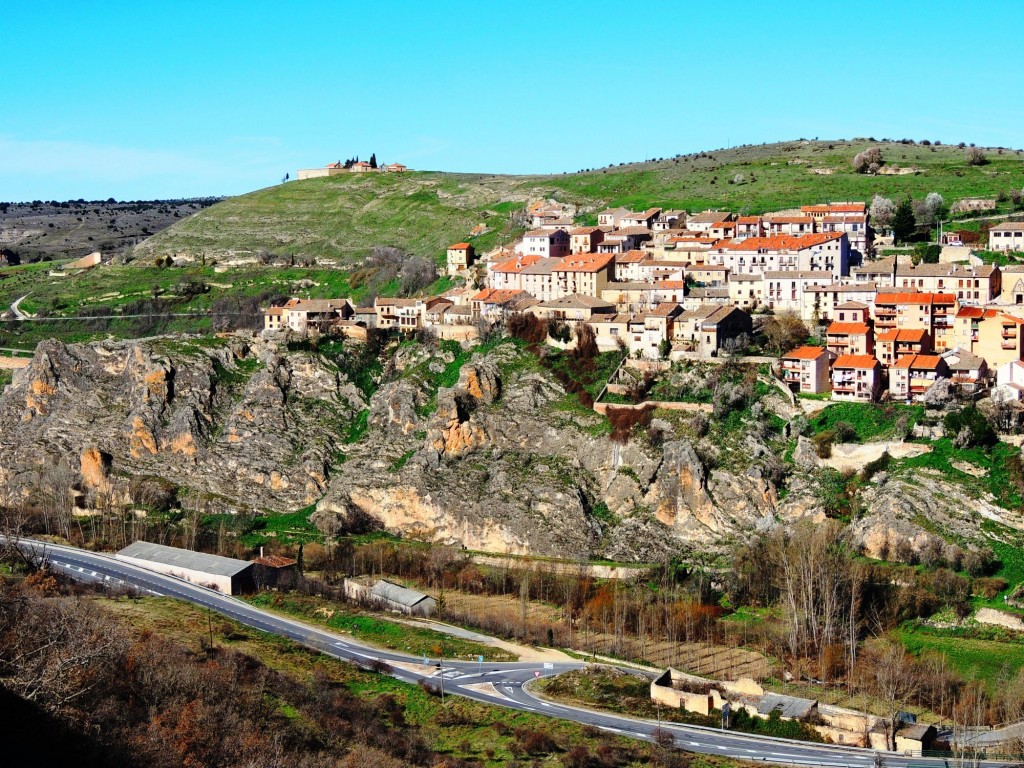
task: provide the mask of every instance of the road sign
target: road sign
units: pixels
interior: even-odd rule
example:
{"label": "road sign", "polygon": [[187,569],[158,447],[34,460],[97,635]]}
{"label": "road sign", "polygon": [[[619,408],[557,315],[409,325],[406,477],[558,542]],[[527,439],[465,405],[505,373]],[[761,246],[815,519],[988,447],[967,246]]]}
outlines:
{"label": "road sign", "polygon": [[534,677],[538,679],[541,673],[540,670],[534,670]]}
{"label": "road sign", "polygon": [[482,655],[478,655],[477,658],[478,662],[481,663],[484,661],[484,656]]}
{"label": "road sign", "polygon": [[552,670],[555,668],[554,667],[553,663],[548,662],[543,664],[543,668],[546,670]]}

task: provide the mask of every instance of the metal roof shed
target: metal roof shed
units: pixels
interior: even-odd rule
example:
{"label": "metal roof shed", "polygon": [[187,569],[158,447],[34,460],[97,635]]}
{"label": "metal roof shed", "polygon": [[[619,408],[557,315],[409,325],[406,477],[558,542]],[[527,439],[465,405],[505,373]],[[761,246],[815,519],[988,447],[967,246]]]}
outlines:
{"label": "metal roof shed", "polygon": [[245,561],[147,542],[137,541],[117,552],[116,558],[162,574],[173,576],[198,585],[215,589],[225,594],[239,594],[253,589],[253,564]]}

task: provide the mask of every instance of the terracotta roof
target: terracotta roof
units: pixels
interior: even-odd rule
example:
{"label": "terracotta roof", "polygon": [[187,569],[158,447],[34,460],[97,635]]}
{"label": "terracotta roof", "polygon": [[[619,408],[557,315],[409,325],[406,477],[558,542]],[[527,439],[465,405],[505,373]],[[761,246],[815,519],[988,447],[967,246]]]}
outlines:
{"label": "terracotta roof", "polygon": [[526,267],[532,265],[542,258],[539,254],[529,254],[515,257],[497,265],[491,270],[494,272],[511,273],[520,272]]}
{"label": "terracotta roof", "polygon": [[629,227],[623,227],[616,230],[615,234],[627,236],[632,235],[652,235],[648,228],[640,226],[631,226]]}
{"label": "terracotta roof", "polygon": [[821,347],[807,346],[803,346],[790,351],[781,357],[784,359],[809,360],[817,359],[826,353],[826,349]]}
{"label": "terracotta roof", "polygon": [[264,314],[273,316],[282,315],[284,308],[279,306],[273,306],[275,307],[270,307],[264,310]]}
{"label": "terracotta roof", "polygon": [[860,213],[861,214],[828,215],[823,218],[823,222],[828,223],[866,223],[867,218],[866,214]]}
{"label": "terracotta roof", "polygon": [[1018,325],[1024,325],[1024,318],[1020,318],[1015,316],[1003,313],[1001,317],[1002,322],[1010,321]]}
{"label": "terracotta roof", "polygon": [[616,263],[634,263],[642,261],[648,257],[648,254],[643,251],[633,249],[629,251],[614,254]]}
{"label": "terracotta roof", "polygon": [[877,336],[877,341],[882,342],[903,342],[918,343],[923,342],[927,332],[923,329],[891,329]]}
{"label": "terracotta roof", "polygon": [[651,316],[667,317],[681,309],[680,304],[673,302],[663,302],[655,309],[649,313]]}
{"label": "terracotta roof", "polygon": [[912,292],[879,292],[875,301],[876,305],[881,304],[956,304],[956,298],[954,294],[944,293]]}
{"label": "terracotta roof", "polygon": [[900,369],[918,369],[933,370],[937,369],[942,359],[939,355],[921,355],[911,354],[902,356],[890,367]]}
{"label": "terracotta roof", "polygon": [[471,301],[479,301],[491,304],[499,304],[507,302],[520,296],[527,295],[525,291],[510,289],[484,289],[472,297]]}
{"label": "terracotta roof", "polygon": [[448,250],[467,250],[471,247],[470,243],[463,242],[457,243],[449,246]]}
{"label": "terracotta roof", "polygon": [[1017,232],[1024,231],[1024,222],[1006,222],[1002,224],[994,225],[989,229],[990,233],[993,231],[1015,231]]}
{"label": "terracotta roof", "polygon": [[598,272],[608,267],[612,262],[615,254],[605,253],[599,254],[578,254],[564,257],[560,266],[556,266],[554,271],[561,272]]}
{"label": "terracotta roof", "polygon": [[871,355],[840,355],[833,364],[833,368],[873,369],[881,364]]}
{"label": "terracotta roof", "polygon": [[721,221],[723,222],[717,222],[713,224],[713,228],[734,229],[736,224],[733,222]]}
{"label": "terracotta roof", "polygon": [[273,568],[280,568],[289,567],[297,565],[297,560],[295,559],[278,555],[266,555],[254,559],[253,562],[260,565]]}
{"label": "terracotta roof", "polygon": [[740,216],[737,220],[737,224],[758,224],[761,220],[761,216]]}
{"label": "terracotta roof", "polygon": [[870,330],[868,325],[864,323],[848,322],[832,322],[829,326],[826,332],[829,335],[860,335],[867,334]]}
{"label": "terracotta roof", "polygon": [[687,216],[687,223],[703,223],[712,224],[732,217],[731,212],[715,211],[705,211]]}
{"label": "terracotta roof", "polygon": [[997,310],[991,309],[985,309],[981,307],[973,306],[963,306],[958,311],[956,317],[959,318],[964,317],[975,318],[992,317],[998,314]]}
{"label": "terracotta roof", "polygon": [[538,229],[532,230],[524,234],[523,238],[530,237],[544,237],[549,238],[559,231],[564,232],[566,230],[560,228],[551,230],[543,229]]}
{"label": "terracotta roof", "polygon": [[838,239],[844,236],[844,233],[810,233],[802,236],[782,235],[777,235],[766,237],[755,237],[740,241],[723,241],[717,244],[715,248],[726,248],[730,250],[755,251],[764,250],[770,251],[797,250],[808,248]]}
{"label": "terracotta roof", "polygon": [[602,231],[600,227],[594,226],[587,226],[583,227],[577,227],[570,230],[569,235],[585,235],[592,234],[598,231]]}
{"label": "terracotta roof", "polygon": [[829,203],[828,208],[829,212],[836,213],[863,213],[866,209],[866,203],[853,202],[851,203]]}
{"label": "terracotta roof", "polygon": [[851,300],[838,305],[835,309],[849,309],[864,310],[868,309],[868,305],[860,302],[853,301]]}
{"label": "terracotta roof", "polygon": [[805,216],[779,216],[777,217],[770,217],[766,220],[768,224],[813,224],[813,218]]}

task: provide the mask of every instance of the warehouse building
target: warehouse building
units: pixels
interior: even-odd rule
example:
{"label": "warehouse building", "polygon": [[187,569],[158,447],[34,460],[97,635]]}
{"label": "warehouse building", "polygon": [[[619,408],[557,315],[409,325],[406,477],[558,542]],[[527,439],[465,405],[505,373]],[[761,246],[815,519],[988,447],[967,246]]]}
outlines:
{"label": "warehouse building", "polygon": [[137,541],[117,553],[115,558],[163,574],[173,576],[197,585],[207,587],[229,595],[254,591],[253,563],[235,559],[141,541]]}

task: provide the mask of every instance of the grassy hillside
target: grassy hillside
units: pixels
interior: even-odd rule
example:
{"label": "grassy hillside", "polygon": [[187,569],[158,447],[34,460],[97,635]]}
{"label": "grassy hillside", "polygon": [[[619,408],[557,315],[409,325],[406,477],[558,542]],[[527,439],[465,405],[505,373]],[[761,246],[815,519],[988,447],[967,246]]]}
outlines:
{"label": "grassy hillside", "polygon": [[[472,226],[483,222],[509,237],[508,210],[527,200],[547,195],[590,211],[612,205],[680,207],[691,210],[715,207],[755,213],[829,200],[869,200],[873,194],[921,197],[936,190],[950,202],[959,197],[989,195],[1024,186],[1024,157],[1016,150],[987,150],[989,165],[968,166],[964,148],[860,141],[801,141],[712,151],[708,153],[553,176],[493,176],[423,172],[398,175],[351,175],[292,182],[224,201],[156,235],[137,249],[140,255],[206,254],[214,258],[262,251],[343,259],[358,258],[374,245],[394,245],[420,255],[441,256],[446,244],[467,238]],[[853,173],[851,158],[868,146],[881,146],[887,169],[914,169],[906,175],[864,175]],[[478,248],[490,247],[502,238],[494,231],[477,242]]]}
{"label": "grassy hillside", "polygon": [[[0,309],[24,295],[23,311],[57,317],[102,314],[99,320],[2,324],[0,346],[30,349],[43,337],[80,341],[104,336],[133,337],[173,331],[206,332],[232,324],[259,322],[257,305],[274,296],[341,297],[365,298],[371,287],[357,265],[374,245],[393,245],[413,254],[442,260],[448,243],[468,239],[481,251],[512,239],[524,230],[509,215],[531,200],[549,196],[577,207],[582,219],[609,205],[681,207],[692,211],[712,207],[744,212],[776,210],[814,201],[867,200],[876,192],[896,198],[939,192],[950,202],[965,196],[992,195],[1024,186],[1024,157],[1017,150],[987,150],[988,165],[968,166],[964,148],[861,142],[798,142],[746,147],[555,176],[499,176],[421,172],[398,175],[355,174],[287,183],[220,202],[166,229],[137,247],[130,265],[110,265],[63,277],[48,275],[50,264],[0,269]],[[852,172],[852,156],[869,146],[881,146],[887,168],[915,169],[910,174],[866,176]],[[188,254],[197,259],[186,267],[154,266],[159,259]],[[395,279],[372,287],[386,296],[398,293],[399,283]],[[490,230],[470,239],[470,229],[484,222]],[[273,267],[252,262],[252,256],[266,254]],[[428,290],[442,290],[451,283],[443,278]],[[202,283],[202,292],[188,290],[191,283]],[[181,317],[179,313],[200,313],[204,316]]]}

